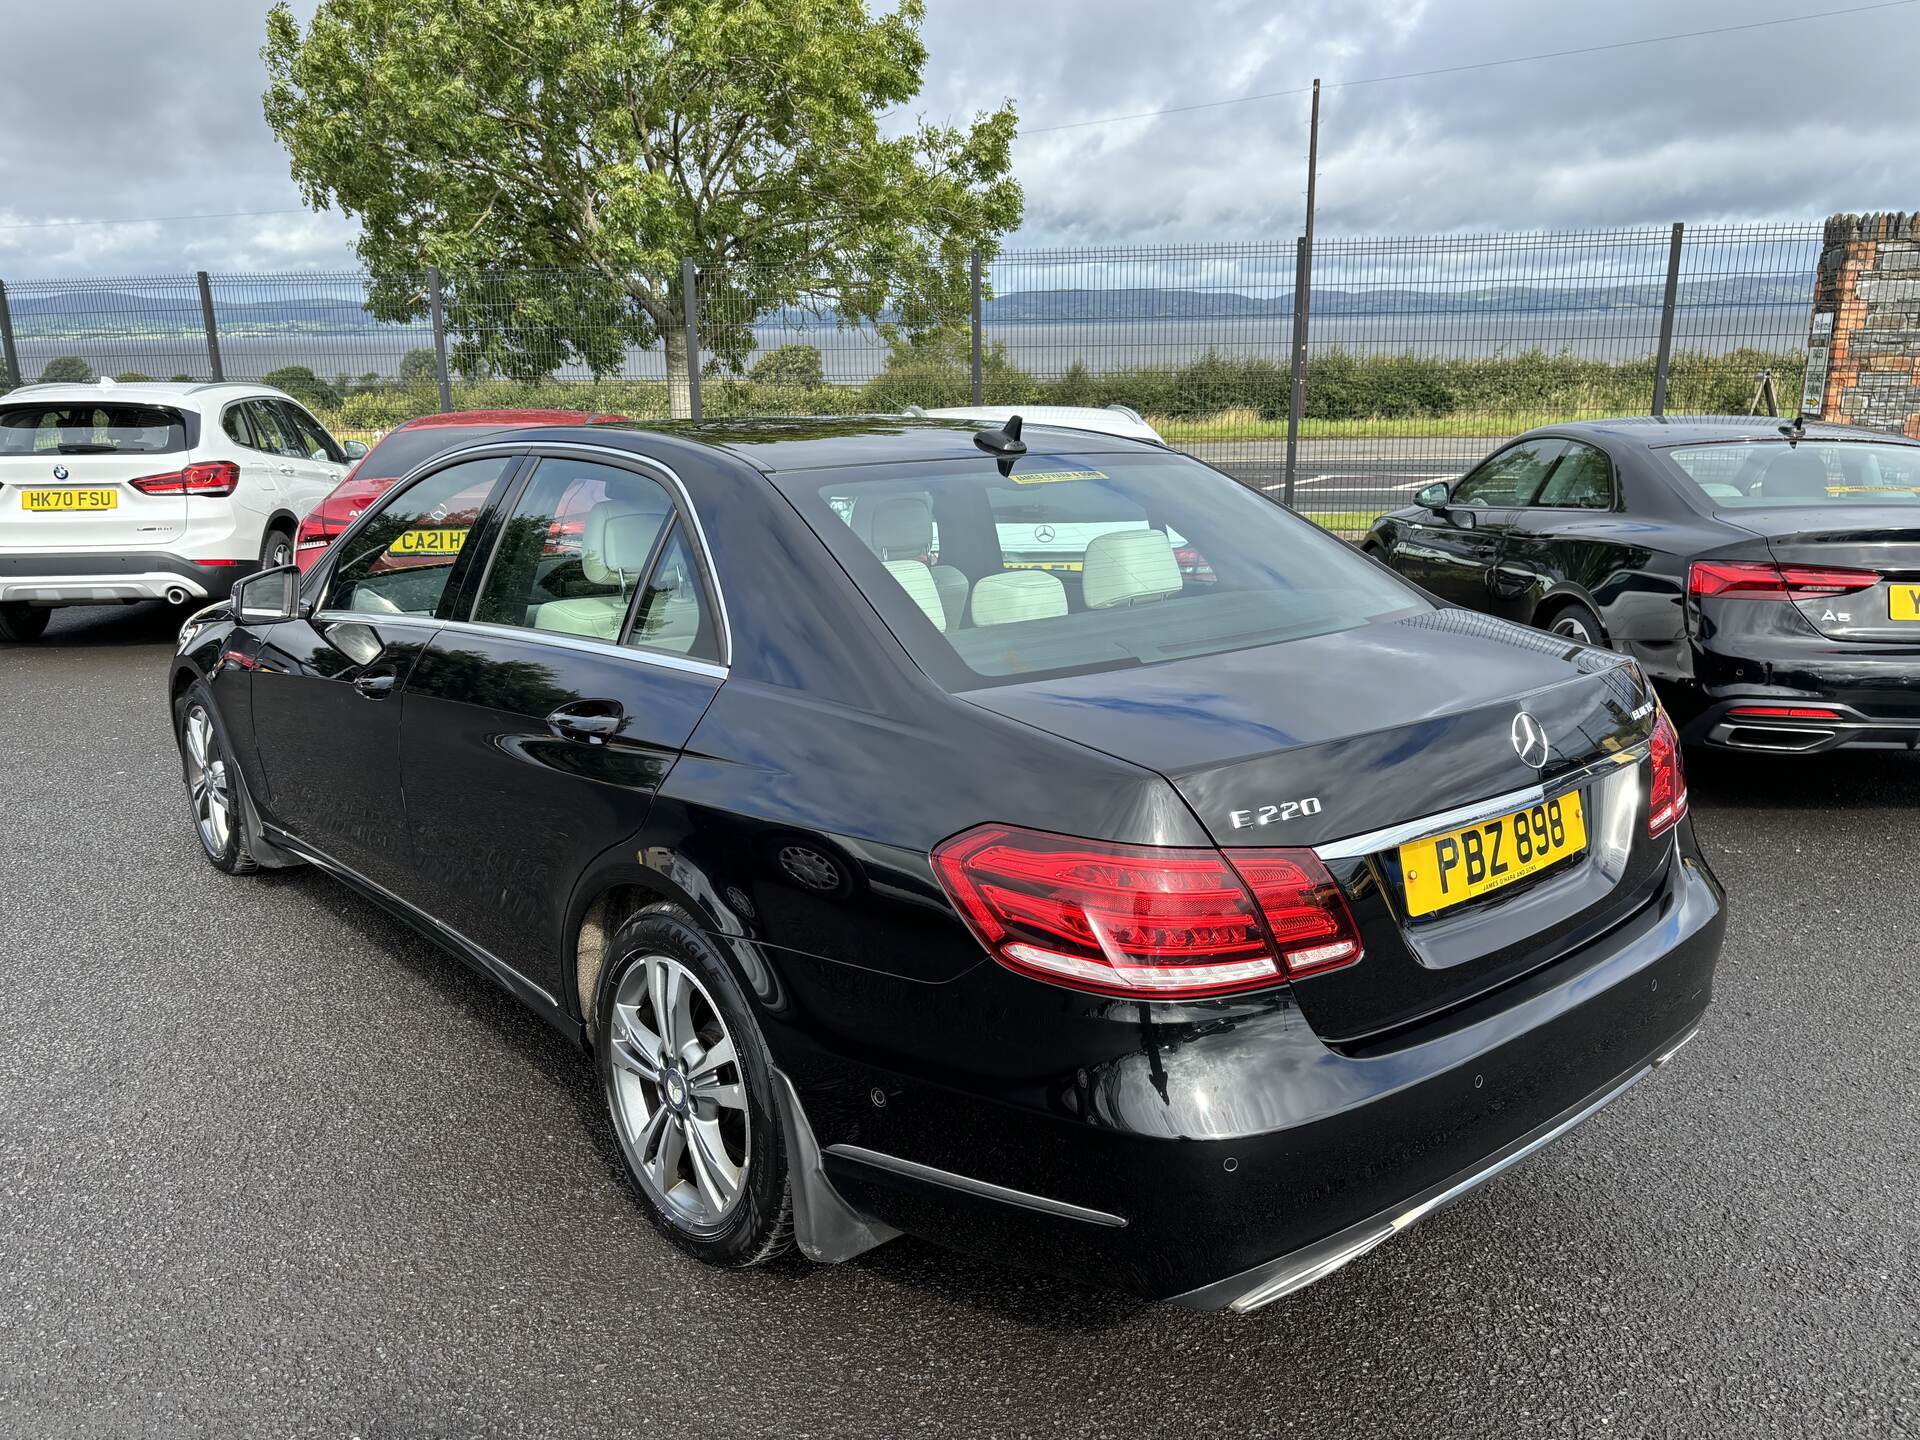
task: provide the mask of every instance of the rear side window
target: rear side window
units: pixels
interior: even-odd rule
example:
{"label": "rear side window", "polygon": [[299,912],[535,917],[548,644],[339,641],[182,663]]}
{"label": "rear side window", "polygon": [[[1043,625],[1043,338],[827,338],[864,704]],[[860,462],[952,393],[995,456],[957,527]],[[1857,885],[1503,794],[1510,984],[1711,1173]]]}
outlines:
{"label": "rear side window", "polygon": [[285,458],[306,458],[306,449],[279,405],[267,400],[245,401],[259,448]]}
{"label": "rear side window", "polygon": [[1613,478],[1611,460],[1597,448],[1578,442],[1565,442],[1566,449],[1533,503],[1539,507],[1607,510],[1613,507]]}
{"label": "rear side window", "polygon": [[1346,629],[1428,610],[1420,595],[1317,527],[1191,459],[1159,453],[1026,456],[1004,477],[990,458],[775,477],[924,671],[954,690],[1044,675],[1095,671],[1258,647]]}
{"label": "rear side window", "polygon": [[185,451],[188,447],[186,425],[180,412],[169,407],[121,403],[81,402],[18,403],[0,407],[0,454],[161,454]]}
{"label": "rear side window", "polygon": [[496,484],[515,457],[493,456],[452,465],[387,498],[339,545],[344,547],[330,579],[323,608],[379,614],[433,616],[473,524]]}

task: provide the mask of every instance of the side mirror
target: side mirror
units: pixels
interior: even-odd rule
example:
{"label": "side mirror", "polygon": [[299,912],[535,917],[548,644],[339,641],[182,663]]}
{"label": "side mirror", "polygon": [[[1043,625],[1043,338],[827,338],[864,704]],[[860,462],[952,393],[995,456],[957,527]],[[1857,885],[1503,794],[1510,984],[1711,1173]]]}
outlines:
{"label": "side mirror", "polygon": [[370,451],[367,443],[351,439],[341,443],[341,449],[347,459],[356,461],[364,457]]}
{"label": "side mirror", "polygon": [[238,582],[233,589],[233,602],[236,615],[243,622],[273,622],[294,618],[298,612],[300,572],[296,566],[288,565],[256,573]]}
{"label": "side mirror", "polygon": [[1431,483],[1417,491],[1414,497],[1415,503],[1428,510],[1437,511],[1446,506],[1450,499],[1450,491],[1446,481]]}

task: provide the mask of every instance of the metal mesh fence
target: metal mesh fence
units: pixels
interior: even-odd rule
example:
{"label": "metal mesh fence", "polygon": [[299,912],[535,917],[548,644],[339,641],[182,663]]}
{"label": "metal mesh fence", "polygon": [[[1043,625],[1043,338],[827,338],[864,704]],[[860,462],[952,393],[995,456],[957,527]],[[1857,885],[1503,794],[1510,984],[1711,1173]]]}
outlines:
{"label": "metal mesh fence", "polygon": [[[12,283],[4,291],[21,380],[97,375],[268,380],[301,396],[341,435],[368,438],[444,403],[456,409],[543,406],[659,420],[698,408],[704,417],[890,411],[971,403],[973,331],[964,303],[947,325],[907,335],[884,306],[877,321],[849,323],[824,289],[739,269],[699,275],[690,307],[682,273],[633,280],[564,270],[432,274],[369,277],[359,273],[227,274]],[[1668,227],[1490,236],[1319,239],[1315,244],[1292,494],[1297,508],[1350,533],[1433,479],[1458,473],[1507,437],[1544,422],[1650,411],[1666,336],[1666,411],[1733,413],[1799,403],[1820,225],[1690,227],[1677,249]],[[984,266],[979,296],[979,398],[990,404],[1124,405],[1145,415],[1171,441],[1275,496],[1286,487],[1297,246],[1288,241],[1004,253]],[[692,386],[684,359],[688,314],[699,344]]]}

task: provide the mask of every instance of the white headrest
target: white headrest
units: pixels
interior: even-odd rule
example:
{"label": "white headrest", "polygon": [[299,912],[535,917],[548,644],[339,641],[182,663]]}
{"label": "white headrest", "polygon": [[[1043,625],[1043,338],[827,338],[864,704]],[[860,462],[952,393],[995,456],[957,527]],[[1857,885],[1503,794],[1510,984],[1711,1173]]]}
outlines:
{"label": "white headrest", "polygon": [[985,576],[974,585],[971,600],[973,625],[988,626],[1068,614],[1068,604],[1064,586],[1056,576],[1042,571],[1011,571]]}
{"label": "white headrest", "polygon": [[639,579],[665,518],[664,512],[635,512],[627,502],[604,500],[589,509],[583,530],[581,562],[585,578],[598,585],[616,585]]}
{"label": "white headrest", "polygon": [[1088,608],[1106,608],[1143,600],[1154,600],[1180,593],[1184,588],[1178,562],[1164,531],[1150,530],[1112,531],[1093,538],[1086,550],[1082,575],[1083,597]]}
{"label": "white headrest", "polygon": [[931,571],[925,563],[917,560],[885,561],[885,567],[939,632],[945,633],[946,625],[944,609]]}
{"label": "white headrest", "polygon": [[856,500],[852,528],[882,560],[923,556],[930,551],[933,539],[933,525],[930,503],[924,495],[894,495]]}

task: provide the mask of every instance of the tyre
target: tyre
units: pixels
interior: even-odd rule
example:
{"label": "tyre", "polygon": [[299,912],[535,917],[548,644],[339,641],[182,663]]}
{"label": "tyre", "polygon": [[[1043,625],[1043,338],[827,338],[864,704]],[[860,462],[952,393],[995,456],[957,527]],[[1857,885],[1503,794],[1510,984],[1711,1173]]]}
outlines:
{"label": "tyre", "polygon": [[595,1057],[610,1115],[628,1170],[657,1228],[682,1250],[712,1265],[739,1269],[764,1263],[786,1252],[792,1244],[792,1211],[782,1133],[773,1093],[771,1063],[751,1010],[731,972],[703,934],[673,911],[662,908],[640,912],[613,936],[595,1010]]}
{"label": "tyre", "polygon": [[262,570],[277,568],[294,563],[294,538],[291,532],[283,528],[269,528],[264,535],[260,557],[260,566]]}
{"label": "tyre", "polygon": [[1551,633],[1563,636],[1577,643],[1597,648],[1612,648],[1605,631],[1597,617],[1585,605],[1577,603],[1570,603],[1554,612],[1544,626]]}
{"label": "tyre", "polygon": [[260,867],[247,849],[242,818],[244,803],[244,779],[232,758],[205,683],[196,681],[175,702],[176,736],[182,757],[183,775],[198,837],[210,864],[229,874],[251,874]]}
{"label": "tyre", "polygon": [[0,603],[0,640],[22,643],[36,641],[47,628],[52,612],[50,608],[32,606],[22,602]]}

